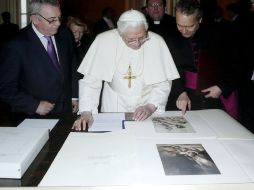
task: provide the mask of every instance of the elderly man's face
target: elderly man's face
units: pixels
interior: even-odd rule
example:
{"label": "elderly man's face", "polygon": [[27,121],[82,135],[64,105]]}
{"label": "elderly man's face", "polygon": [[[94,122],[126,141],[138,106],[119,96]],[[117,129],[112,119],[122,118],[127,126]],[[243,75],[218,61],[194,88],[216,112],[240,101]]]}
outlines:
{"label": "elderly man's face", "polygon": [[152,20],[157,21],[161,20],[163,17],[165,11],[165,7],[162,1],[163,0],[149,0],[147,4],[147,8],[146,9],[147,13],[151,18]]}
{"label": "elderly man's face", "polygon": [[46,36],[51,36],[57,33],[59,27],[61,23],[61,12],[59,7],[55,6],[47,5],[43,5],[41,10],[40,13],[36,14],[31,16],[31,19],[34,24],[39,32]]}
{"label": "elderly man's face", "polygon": [[132,28],[134,27],[129,27],[126,32],[121,35],[123,40],[127,46],[133,49],[139,49],[145,42],[148,39],[147,32],[144,26],[139,26],[141,27]]}
{"label": "elderly man's face", "polygon": [[197,13],[191,14],[193,15],[188,15],[188,16],[178,11],[176,11],[176,22],[178,30],[180,31],[183,37],[188,38],[192,37],[195,34],[199,27],[200,21],[197,17]]}

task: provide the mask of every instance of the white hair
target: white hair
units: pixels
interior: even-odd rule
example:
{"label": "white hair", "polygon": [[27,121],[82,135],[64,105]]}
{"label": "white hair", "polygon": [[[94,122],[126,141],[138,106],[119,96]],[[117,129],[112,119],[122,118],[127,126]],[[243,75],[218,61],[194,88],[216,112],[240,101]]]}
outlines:
{"label": "white hair", "polygon": [[148,27],[148,24],[146,19],[143,13],[140,12],[136,10],[130,10],[126,11],[120,16],[118,21],[117,24],[118,31],[122,34],[122,33],[126,32],[129,27],[138,28],[136,27],[144,26],[147,31]]}
{"label": "white hair", "polygon": [[29,8],[29,12],[31,16],[32,15],[35,14],[40,13],[41,10],[43,6],[48,4],[49,5],[54,6],[58,6],[56,7],[60,6],[59,1],[57,0],[30,0]]}

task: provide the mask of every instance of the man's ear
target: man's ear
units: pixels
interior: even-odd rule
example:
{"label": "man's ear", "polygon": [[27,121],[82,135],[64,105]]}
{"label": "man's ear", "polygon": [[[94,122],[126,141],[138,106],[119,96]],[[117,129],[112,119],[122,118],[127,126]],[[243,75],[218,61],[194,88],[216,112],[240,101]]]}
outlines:
{"label": "man's ear", "polygon": [[202,22],[202,18],[200,18],[199,21],[200,24]]}
{"label": "man's ear", "polygon": [[148,6],[146,6],[145,10],[148,15]]}
{"label": "man's ear", "polygon": [[36,15],[32,15],[30,16],[30,20],[35,26],[38,22],[38,16]]}

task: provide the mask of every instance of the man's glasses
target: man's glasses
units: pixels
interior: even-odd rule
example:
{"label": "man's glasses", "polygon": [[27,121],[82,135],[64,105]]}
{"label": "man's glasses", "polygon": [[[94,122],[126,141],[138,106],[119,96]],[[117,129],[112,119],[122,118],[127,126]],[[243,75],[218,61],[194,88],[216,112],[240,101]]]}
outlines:
{"label": "man's glasses", "polygon": [[148,4],[148,8],[156,8],[154,7],[158,8],[162,8],[163,7],[163,3],[151,3],[153,4]]}
{"label": "man's glasses", "polygon": [[41,15],[42,14],[36,13],[38,14],[34,14],[32,15],[37,15],[44,19],[46,21],[50,24],[52,24],[58,21],[61,22],[62,18],[60,17],[54,17],[48,18],[48,19]]}
{"label": "man's glasses", "polygon": [[132,39],[124,38],[124,40],[127,44],[131,45],[142,44],[146,42],[146,41],[150,39],[150,38],[147,34],[146,36],[138,38]]}

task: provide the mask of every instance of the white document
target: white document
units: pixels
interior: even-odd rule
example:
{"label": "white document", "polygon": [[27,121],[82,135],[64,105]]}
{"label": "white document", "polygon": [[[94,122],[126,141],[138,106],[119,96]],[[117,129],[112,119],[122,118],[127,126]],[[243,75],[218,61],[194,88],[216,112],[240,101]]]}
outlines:
{"label": "white document", "polygon": [[52,130],[55,126],[59,120],[60,119],[26,119],[16,127],[29,128],[45,128],[49,130]]}
{"label": "white document", "polygon": [[[139,139],[137,143],[140,168],[143,178],[142,184],[157,185],[190,184],[205,184],[228,183],[247,183],[252,181],[239,166],[232,157],[217,140],[211,139],[192,139],[182,140],[158,139]],[[164,153],[159,153],[158,146],[167,147],[166,158]],[[202,145],[202,146],[211,159],[205,156],[204,151],[194,147],[197,145]],[[219,173],[215,171],[214,164],[219,171]],[[178,152],[175,152],[176,146]],[[189,156],[193,154],[193,158]],[[198,157],[194,156],[198,154]]]}
{"label": "white document", "polygon": [[[127,185],[178,185],[216,184],[249,183],[253,182],[253,173],[252,169],[247,167],[252,167],[251,161],[254,159],[253,153],[247,154],[247,149],[253,150],[254,146],[251,140],[245,142],[238,145],[236,141],[243,139],[253,139],[253,135],[236,121],[221,110],[204,110],[200,111],[189,111],[183,116],[190,124],[193,129],[183,133],[159,133],[154,129],[154,125],[151,119],[140,122],[125,122],[126,130],[117,130],[111,133],[71,133],[41,182],[39,186],[104,186]],[[159,116],[181,116],[181,112],[167,112]],[[106,119],[101,120],[101,126],[99,131],[107,131],[103,127],[107,121],[107,117],[105,114]],[[227,139],[232,143],[225,148],[226,143],[220,141]],[[233,154],[238,154],[237,147],[241,149],[240,156],[234,157]],[[114,117],[109,117],[111,123]]]}
{"label": "white document", "polygon": [[[212,131],[208,123],[204,120],[196,112],[188,111],[183,117],[180,111],[172,111],[161,114],[155,114],[146,120],[138,122],[139,121],[124,121],[124,125],[127,131],[137,137],[152,138],[172,138],[176,139],[183,138],[216,138],[216,134]],[[151,120],[158,118],[167,118],[167,117],[173,120],[177,120],[179,118],[187,123],[183,125],[182,124],[177,124],[177,127],[171,125],[177,123],[177,121],[171,122],[169,126],[160,127],[156,126],[156,123]],[[183,121],[178,121],[180,123]]]}
{"label": "white document", "polygon": [[200,115],[200,117],[208,123],[210,127],[214,132],[216,134],[217,138],[224,139],[254,139],[254,134],[253,134],[244,127],[238,122],[222,110],[216,109],[209,109],[211,110],[207,110],[193,111]]}
{"label": "white document", "polygon": [[[40,184],[40,186],[104,186],[127,185],[150,185],[197,184],[242,183],[248,183],[252,181],[217,140],[212,139],[190,139],[186,140],[182,139],[153,139],[135,138],[123,132],[114,133],[91,134],[79,133],[71,133],[46,174]],[[176,147],[182,152],[175,155],[171,153],[171,158],[167,158],[170,162],[185,160],[176,164],[168,165],[157,147],[168,146],[169,148]],[[191,160],[189,155],[195,155]],[[168,171],[175,171],[169,175]],[[200,147],[204,148],[201,151]],[[198,172],[203,171],[203,173]]]}
{"label": "white document", "polygon": [[222,143],[231,154],[232,156],[238,163],[241,167],[248,175],[252,180],[253,183],[254,181],[254,140],[221,140]]}
{"label": "white document", "polygon": [[45,144],[49,137],[48,129],[40,128],[28,128],[6,127],[0,127],[0,178],[13,178],[20,179],[29,166]]}
{"label": "white document", "polygon": [[138,180],[137,170],[136,166],[137,162],[134,139],[129,135],[109,133],[77,133],[73,132],[69,134],[63,146],[54,160],[41,182],[39,186],[90,186],[113,185],[131,185]]}
{"label": "white document", "polygon": [[123,129],[122,126],[122,122],[125,118],[125,114],[123,113],[102,113],[98,114],[95,114],[93,115],[94,121],[93,125],[89,128],[89,131],[118,131]]}

